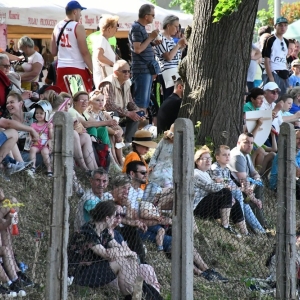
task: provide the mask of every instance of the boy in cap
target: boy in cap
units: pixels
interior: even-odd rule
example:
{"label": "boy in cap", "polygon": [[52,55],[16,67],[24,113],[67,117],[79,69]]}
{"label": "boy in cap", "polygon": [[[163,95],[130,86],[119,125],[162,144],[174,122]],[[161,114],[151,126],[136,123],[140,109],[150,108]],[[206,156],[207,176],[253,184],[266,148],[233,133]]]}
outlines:
{"label": "boy in cap", "polygon": [[276,82],[281,90],[281,94],[284,94],[289,85],[289,81],[288,80],[289,76],[289,72],[287,66],[287,58],[289,42],[283,36],[286,32],[288,27],[288,23],[287,19],[283,17],[279,17],[276,21],[275,26],[275,34],[272,35],[265,41],[264,46],[262,51],[262,55],[264,59],[265,69],[263,76],[264,85],[268,82]]}
{"label": "boy in cap", "polygon": [[289,84],[290,88],[297,86],[300,86],[300,59],[294,59],[291,65],[293,73],[294,74],[289,77]]}

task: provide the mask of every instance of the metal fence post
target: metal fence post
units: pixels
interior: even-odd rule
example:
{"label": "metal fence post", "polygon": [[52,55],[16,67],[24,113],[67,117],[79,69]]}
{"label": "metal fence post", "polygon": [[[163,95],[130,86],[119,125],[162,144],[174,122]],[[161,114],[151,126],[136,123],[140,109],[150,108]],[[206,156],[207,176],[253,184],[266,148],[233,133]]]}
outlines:
{"label": "metal fence post", "polygon": [[191,120],[180,118],[175,121],[173,160],[173,173],[175,194],[173,207],[172,238],[172,284],[171,288],[172,292],[172,300],[193,300],[193,203],[194,187],[193,183],[194,157],[194,129]]}
{"label": "metal fence post", "polygon": [[73,119],[68,113],[62,112],[57,112],[54,117],[54,148],[53,152],[54,160],[54,169],[53,192],[51,215],[50,239],[48,252],[47,263],[46,296],[46,300],[67,300],[67,273],[68,269],[67,258],[67,248],[69,233],[69,206],[68,199],[72,194],[73,159]]}
{"label": "metal fence post", "polygon": [[277,239],[276,256],[277,260],[276,275],[276,299],[296,299],[296,248],[295,244],[296,240],[295,232],[296,218],[296,204],[295,200],[296,178],[295,155],[296,157],[296,140],[294,127],[291,124],[283,123],[280,128],[280,134],[278,142],[278,173],[277,196],[278,209],[277,210]]}

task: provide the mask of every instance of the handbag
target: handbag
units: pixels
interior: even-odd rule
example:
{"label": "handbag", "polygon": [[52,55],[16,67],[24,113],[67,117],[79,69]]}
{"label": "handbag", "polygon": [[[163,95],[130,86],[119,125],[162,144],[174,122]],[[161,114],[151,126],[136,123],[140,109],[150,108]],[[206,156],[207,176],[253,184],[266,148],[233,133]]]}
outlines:
{"label": "handbag", "polygon": [[276,72],[280,78],[284,79],[284,80],[288,79],[290,75],[288,70],[276,70]]}
{"label": "handbag", "polygon": [[107,171],[108,171],[110,163],[110,154],[108,149],[109,149],[107,144],[104,144],[99,140],[95,141],[93,141],[92,144],[94,152],[96,162],[98,166],[98,167],[102,167]]}
{"label": "handbag", "polygon": [[145,60],[140,54],[137,54],[140,58],[147,66],[149,70],[151,75],[156,75],[160,73],[161,72],[160,67],[157,61],[156,60],[150,61],[151,62]]}

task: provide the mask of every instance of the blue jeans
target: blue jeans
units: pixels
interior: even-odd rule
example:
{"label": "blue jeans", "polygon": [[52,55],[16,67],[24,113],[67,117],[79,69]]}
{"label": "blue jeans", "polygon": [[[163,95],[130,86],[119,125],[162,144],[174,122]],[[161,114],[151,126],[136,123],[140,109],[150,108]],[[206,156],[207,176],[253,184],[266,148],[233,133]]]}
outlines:
{"label": "blue jeans", "polygon": [[260,223],[257,219],[252,210],[252,209],[249,204],[244,203],[244,199],[243,195],[241,191],[237,189],[233,189],[232,192],[232,194],[233,198],[234,198],[240,202],[240,205],[244,214],[245,221],[248,223],[251,228],[257,232],[264,233],[265,233],[265,231],[263,227],[262,227]]}
{"label": "blue jeans", "polygon": [[[153,226],[149,226],[147,231],[145,232],[139,230],[139,233],[142,240],[147,241],[147,240],[152,242],[155,243],[156,243],[156,236],[159,229],[163,227],[159,225],[155,225]],[[163,241],[163,248],[165,252],[171,252],[172,238],[171,236],[167,235],[165,235]]]}
{"label": "blue jeans", "polygon": [[148,108],[150,101],[150,95],[152,84],[152,76],[150,73],[142,74],[144,73],[139,73],[135,74],[134,72],[132,80],[134,86],[133,87],[133,97],[135,102],[138,107],[143,108]]}

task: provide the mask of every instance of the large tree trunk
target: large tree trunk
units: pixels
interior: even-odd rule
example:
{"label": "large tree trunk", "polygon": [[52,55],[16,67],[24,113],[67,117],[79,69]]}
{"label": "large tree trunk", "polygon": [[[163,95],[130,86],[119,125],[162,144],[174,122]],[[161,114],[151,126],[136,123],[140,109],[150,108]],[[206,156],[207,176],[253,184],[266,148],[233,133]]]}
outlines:
{"label": "large tree trunk", "polygon": [[237,12],[222,18],[219,23],[213,23],[212,13],[219,0],[197,0],[195,4],[195,12],[192,33],[189,42],[188,54],[186,58],[186,75],[183,101],[179,116],[191,119],[194,124],[201,120],[200,132],[197,138],[196,144],[205,144],[205,137],[211,137],[215,145],[226,144],[232,147],[236,144],[238,136],[242,129],[242,112],[243,100],[246,84],[246,76],[250,60],[250,53],[254,27],[258,4],[258,0],[242,0]]}

